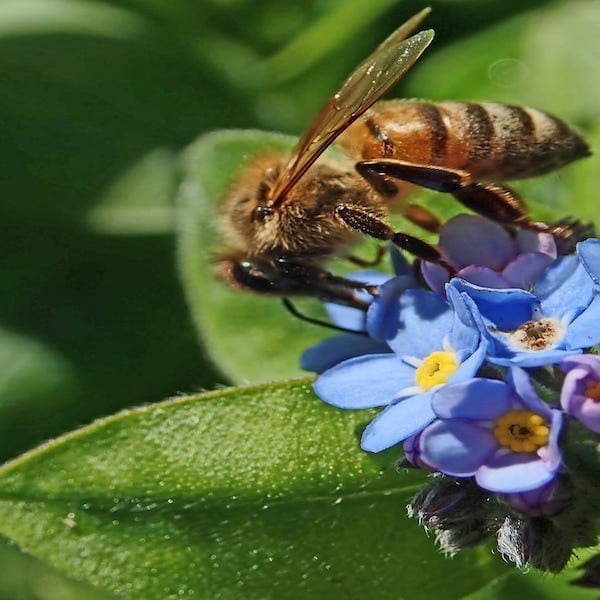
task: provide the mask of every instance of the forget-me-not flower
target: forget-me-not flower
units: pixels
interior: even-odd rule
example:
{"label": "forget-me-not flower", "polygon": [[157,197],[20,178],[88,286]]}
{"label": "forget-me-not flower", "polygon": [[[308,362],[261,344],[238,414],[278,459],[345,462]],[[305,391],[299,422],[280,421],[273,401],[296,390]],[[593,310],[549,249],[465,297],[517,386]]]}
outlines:
{"label": "forget-me-not flower", "polygon": [[384,337],[394,354],[375,354],[356,357],[342,362],[321,374],[313,385],[319,398],[337,407],[352,409],[386,407],[369,425],[363,433],[361,444],[363,449],[374,452],[382,451],[419,432],[436,417],[430,405],[433,392],[450,383],[455,383],[473,377],[479,368],[485,356],[486,344],[481,338],[470,313],[460,302],[456,305],[456,293],[451,289],[448,302],[433,292],[416,289],[404,290],[396,277],[381,287],[379,296],[370,307],[366,326],[374,337]]}

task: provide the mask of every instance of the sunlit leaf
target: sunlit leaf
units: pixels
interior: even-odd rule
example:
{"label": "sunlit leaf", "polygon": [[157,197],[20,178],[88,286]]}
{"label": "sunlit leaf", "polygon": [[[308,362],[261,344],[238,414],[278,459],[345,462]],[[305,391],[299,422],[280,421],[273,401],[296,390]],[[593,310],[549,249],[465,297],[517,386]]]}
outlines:
{"label": "sunlit leaf", "polygon": [[65,573],[126,598],[173,598],[184,594],[201,598],[230,597],[343,597],[350,590],[356,597],[368,597],[376,588],[380,597],[430,598],[441,593],[446,598],[462,598],[506,572],[506,566],[483,547],[453,560],[444,559],[417,524],[406,519],[403,506],[422,480],[420,474],[398,473],[393,465],[397,450],[372,456],[358,450],[357,434],[368,417],[362,412],[346,412],[330,408],[313,397],[307,381],[228,390],[171,401],[111,417],[54,441],[0,469],[0,531],[31,553]]}

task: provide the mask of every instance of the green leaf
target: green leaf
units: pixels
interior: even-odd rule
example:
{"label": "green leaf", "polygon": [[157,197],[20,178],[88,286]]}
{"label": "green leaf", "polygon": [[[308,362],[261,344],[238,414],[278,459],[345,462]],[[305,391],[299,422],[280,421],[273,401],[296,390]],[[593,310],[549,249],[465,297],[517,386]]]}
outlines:
{"label": "green leaf", "polygon": [[440,593],[446,598],[462,598],[505,572],[507,567],[486,549],[468,552],[453,561],[445,560],[416,523],[406,520],[404,506],[423,479],[419,473],[398,473],[394,467],[396,451],[371,456],[359,450],[357,438],[369,413],[336,410],[315,399],[306,380],[249,388],[232,389],[169,401],[116,415],[54,441],[10,463],[0,470],[0,531],[29,552],[67,574],[126,598],[173,598],[183,595],[231,598],[370,597],[375,589],[379,597],[430,598]]}
{"label": "green leaf", "polygon": [[298,362],[303,350],[324,337],[324,332],[292,317],[283,307],[278,299],[234,291],[214,277],[214,255],[222,246],[216,227],[219,205],[236,174],[252,157],[270,150],[289,151],[295,140],[282,135],[255,131],[222,131],[203,136],[186,151],[183,162],[184,178],[178,204],[177,228],[180,273],[194,322],[209,355],[233,382],[258,381],[293,376],[300,373]]}
{"label": "green leaf", "polygon": [[89,212],[88,219],[91,227],[101,233],[131,235],[163,234],[172,232],[174,225],[174,210],[172,204],[176,180],[175,168],[176,164],[175,156],[170,150],[159,148],[148,153],[128,169],[112,183],[99,203]]}
{"label": "green leaf", "polygon": [[0,543],[0,563],[3,567],[0,571],[0,597],[4,600],[108,600],[115,597],[83,583],[71,581],[46,564],[21,552],[13,545],[3,539]]}

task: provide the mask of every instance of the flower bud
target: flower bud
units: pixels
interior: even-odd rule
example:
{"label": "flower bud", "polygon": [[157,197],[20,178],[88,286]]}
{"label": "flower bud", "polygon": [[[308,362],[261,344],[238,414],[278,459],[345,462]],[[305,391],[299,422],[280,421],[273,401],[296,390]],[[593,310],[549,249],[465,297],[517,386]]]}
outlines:
{"label": "flower bud", "polygon": [[573,548],[568,532],[561,528],[552,520],[546,517],[520,518],[508,515],[497,532],[497,547],[505,559],[512,562],[519,568],[530,566],[546,571],[556,573],[562,570],[570,558]]}
{"label": "flower bud", "polygon": [[485,520],[474,520],[453,526],[446,529],[440,529],[436,530],[436,542],[445,555],[453,556],[460,551],[466,548],[474,546],[484,541],[490,535],[490,531]]}
{"label": "flower bud", "polygon": [[489,497],[470,480],[463,480],[446,477],[438,477],[430,484],[421,490],[413,499],[407,508],[409,517],[417,517],[421,525],[438,529],[448,529],[456,524],[475,521],[487,514]]}

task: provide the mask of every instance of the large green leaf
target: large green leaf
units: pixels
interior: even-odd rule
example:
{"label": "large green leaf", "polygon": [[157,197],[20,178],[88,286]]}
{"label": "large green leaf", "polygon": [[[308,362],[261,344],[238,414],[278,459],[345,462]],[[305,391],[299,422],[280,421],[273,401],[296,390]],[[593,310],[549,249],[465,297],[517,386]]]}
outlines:
{"label": "large green leaf", "polygon": [[277,299],[233,291],[224,284],[216,281],[213,272],[215,254],[222,245],[216,228],[219,205],[225,194],[228,186],[242,167],[256,154],[270,150],[289,150],[294,140],[284,135],[253,131],[223,131],[203,136],[186,151],[183,165],[185,174],[178,205],[178,242],[180,271],[193,319],[209,355],[233,381],[262,381],[299,374],[298,362],[302,350],[323,337],[323,331],[291,317]]}
{"label": "large green leaf", "polygon": [[398,473],[393,465],[397,450],[373,456],[359,451],[357,438],[368,415],[363,412],[345,412],[326,406],[313,396],[307,381],[301,381],[220,391],[129,411],[101,421],[47,444],[0,469],[0,530],[26,550],[69,575],[127,598],[174,598],[180,595],[213,598],[371,597],[375,590],[378,598],[430,598],[440,593],[446,598],[461,598],[506,572],[506,566],[485,549],[469,552],[454,560],[445,560],[416,524],[405,519],[404,505],[423,478],[419,473]]}

